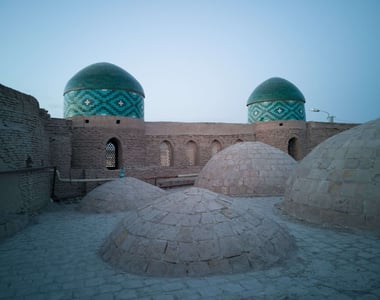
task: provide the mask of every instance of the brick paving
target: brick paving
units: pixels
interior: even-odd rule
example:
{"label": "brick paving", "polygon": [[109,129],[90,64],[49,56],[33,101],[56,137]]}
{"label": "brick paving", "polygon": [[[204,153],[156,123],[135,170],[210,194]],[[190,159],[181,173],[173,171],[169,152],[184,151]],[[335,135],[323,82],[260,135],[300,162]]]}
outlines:
{"label": "brick paving", "polygon": [[296,241],[298,248],[295,254],[282,265],[267,270],[227,275],[197,277],[163,278],[132,275],[113,268],[102,260],[97,253],[99,247],[114,227],[123,217],[124,213],[98,214],[81,213],[75,210],[76,204],[64,205],[55,205],[53,209],[47,210],[39,216],[38,223],[30,226],[15,235],[0,242],[0,299],[169,299],[367,299],[380,299],[380,241],[378,233],[356,230],[325,228],[301,223],[282,215],[273,207],[281,198],[235,198],[235,205],[253,209],[257,213],[271,217],[281,224],[286,225]]}

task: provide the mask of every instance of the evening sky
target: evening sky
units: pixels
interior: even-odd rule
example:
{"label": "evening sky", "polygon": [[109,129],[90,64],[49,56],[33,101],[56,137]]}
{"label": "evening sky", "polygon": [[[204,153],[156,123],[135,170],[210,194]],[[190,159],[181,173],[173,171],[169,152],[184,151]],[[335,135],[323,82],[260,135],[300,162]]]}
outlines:
{"label": "evening sky", "polygon": [[208,0],[170,1],[162,0],[56,1],[0,0],[0,83],[36,97],[41,107],[47,109],[53,117],[63,117],[63,90],[68,80],[81,69],[96,62],[109,62],[124,68],[141,83],[145,91],[145,121],[221,122],[236,123],[247,123],[246,101],[256,86],[270,77],[282,77],[294,83],[306,97],[307,120],[326,121],[326,114],[309,112],[311,108],[316,107],[336,116],[336,120],[342,122],[364,122],[380,117],[380,0],[271,0],[267,1],[243,0]]}

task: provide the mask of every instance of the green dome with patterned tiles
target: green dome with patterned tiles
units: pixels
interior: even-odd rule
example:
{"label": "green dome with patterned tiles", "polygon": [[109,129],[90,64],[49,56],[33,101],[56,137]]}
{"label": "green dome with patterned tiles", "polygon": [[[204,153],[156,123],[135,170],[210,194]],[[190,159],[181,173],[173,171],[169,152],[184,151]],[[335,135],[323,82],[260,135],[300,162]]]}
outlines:
{"label": "green dome with patterned tiles", "polygon": [[113,64],[105,62],[99,62],[86,67],[75,74],[67,83],[64,90],[64,94],[70,91],[85,89],[105,89],[124,90],[137,93],[145,97],[144,90],[138,81],[130,74],[123,69]]}
{"label": "green dome with patterned tiles", "polygon": [[305,98],[301,91],[292,83],[284,78],[274,77],[265,81],[256,87],[248,99],[247,103],[248,109],[248,122],[250,123],[267,121],[288,120],[301,120],[305,121],[305,110],[304,108]]}
{"label": "green dome with patterned tiles", "polygon": [[305,97],[301,92],[294,84],[287,80],[279,77],[274,77],[265,81],[255,88],[255,89],[250,96],[247,102],[247,105],[254,103],[266,101],[272,101],[287,100],[300,101],[305,102]]}
{"label": "green dome with patterned tiles", "polygon": [[64,117],[69,118],[77,116],[92,116],[96,115],[115,116],[121,116],[144,119],[144,90],[138,81],[130,74],[121,68],[113,64],[105,62],[90,65],[76,73],[67,83],[64,90]]}

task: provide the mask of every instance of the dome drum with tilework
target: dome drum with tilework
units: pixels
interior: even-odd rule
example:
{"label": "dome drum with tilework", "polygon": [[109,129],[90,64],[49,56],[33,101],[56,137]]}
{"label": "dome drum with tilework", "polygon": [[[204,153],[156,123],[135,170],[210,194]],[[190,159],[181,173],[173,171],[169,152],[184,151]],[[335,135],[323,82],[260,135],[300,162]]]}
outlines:
{"label": "dome drum with tilework", "polygon": [[68,82],[64,90],[64,117],[69,118],[77,116],[95,116],[95,115],[132,117],[133,118],[144,119],[144,99],[145,95],[142,87],[138,81],[130,74],[121,68],[110,63],[103,62],[93,64],[83,69],[73,76]]}
{"label": "dome drum with tilework", "polygon": [[258,86],[256,88],[252,93],[247,101],[248,113],[248,123],[283,120],[300,120],[305,121],[305,107],[304,109],[305,98],[299,89],[292,83],[282,78],[274,77],[265,81]]}

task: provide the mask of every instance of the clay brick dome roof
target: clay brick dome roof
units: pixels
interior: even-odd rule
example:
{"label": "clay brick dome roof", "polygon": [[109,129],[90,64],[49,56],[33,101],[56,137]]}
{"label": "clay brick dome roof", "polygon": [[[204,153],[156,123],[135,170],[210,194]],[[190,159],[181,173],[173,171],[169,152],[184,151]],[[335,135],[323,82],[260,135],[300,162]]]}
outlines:
{"label": "clay brick dome roof", "polygon": [[259,142],[241,142],[228,147],[213,156],[201,171],[195,183],[195,186],[208,189],[218,193],[234,196],[264,196],[283,195],[285,188],[285,182],[291,172],[295,169],[297,162],[290,156],[286,153],[272,146]]}
{"label": "clay brick dome roof", "polygon": [[107,212],[122,211],[135,210],[149,204],[159,197],[166,194],[165,191],[153,185],[132,177],[124,177],[102,184],[91,191],[81,200],[79,209],[84,212],[109,213]]}
{"label": "clay brick dome roof", "polygon": [[247,106],[253,103],[261,102],[266,101],[285,101],[289,100],[296,101],[305,102],[305,97],[301,92],[294,84],[287,80],[282,78],[277,77],[273,77],[265,81],[257,86],[250,96],[247,102]]}
{"label": "clay brick dome roof", "polygon": [[215,274],[233,273],[268,268],[285,259],[295,248],[295,241],[285,228],[269,218],[251,211],[233,207],[228,197],[195,187],[169,194],[158,199],[150,205],[139,210],[128,213],[122,222],[118,224],[101,247],[100,252],[101,257],[112,265],[125,271],[142,275],[165,276],[201,276]]}
{"label": "clay brick dome roof", "polygon": [[81,70],[72,77],[65,86],[64,93],[65,94],[70,91],[88,89],[100,89],[123,90],[139,94],[145,98],[144,90],[138,81],[130,74],[121,68],[113,64],[105,62],[101,62],[90,65]]}
{"label": "clay brick dome roof", "polygon": [[286,212],[295,217],[314,223],[324,223],[341,226],[376,228],[380,228],[380,118],[338,134],[328,139],[313,149],[300,163],[288,181],[284,201],[281,206]]}

